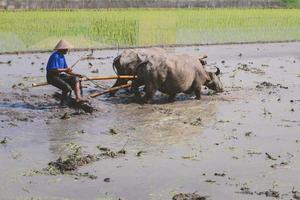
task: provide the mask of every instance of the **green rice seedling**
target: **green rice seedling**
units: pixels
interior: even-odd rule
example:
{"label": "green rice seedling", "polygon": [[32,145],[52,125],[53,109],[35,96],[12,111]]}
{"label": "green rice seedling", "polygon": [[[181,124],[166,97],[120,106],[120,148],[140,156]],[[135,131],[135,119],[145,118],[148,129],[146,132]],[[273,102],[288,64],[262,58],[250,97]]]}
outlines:
{"label": "green rice seedling", "polygon": [[64,38],[71,41],[78,48],[100,48],[104,47],[157,45],[180,44],[196,44],[217,43],[240,42],[271,41],[296,40],[300,40],[300,9],[197,9],[110,9],[88,10],[53,10],[15,11],[0,11],[0,52],[11,51],[52,49],[59,39]]}

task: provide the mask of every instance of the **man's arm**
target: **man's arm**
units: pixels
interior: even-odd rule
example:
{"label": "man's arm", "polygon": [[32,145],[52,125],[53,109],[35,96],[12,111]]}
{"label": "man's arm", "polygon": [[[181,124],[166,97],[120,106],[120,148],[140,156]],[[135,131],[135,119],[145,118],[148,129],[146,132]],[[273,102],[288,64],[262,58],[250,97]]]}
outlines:
{"label": "man's arm", "polygon": [[72,68],[71,71],[65,73],[68,73],[70,75],[77,76],[81,78],[83,77],[83,75],[72,72]]}
{"label": "man's arm", "polygon": [[63,72],[68,73],[68,74],[72,72],[72,69],[70,68],[57,68],[59,69],[54,69],[48,70],[52,73],[57,74]]}

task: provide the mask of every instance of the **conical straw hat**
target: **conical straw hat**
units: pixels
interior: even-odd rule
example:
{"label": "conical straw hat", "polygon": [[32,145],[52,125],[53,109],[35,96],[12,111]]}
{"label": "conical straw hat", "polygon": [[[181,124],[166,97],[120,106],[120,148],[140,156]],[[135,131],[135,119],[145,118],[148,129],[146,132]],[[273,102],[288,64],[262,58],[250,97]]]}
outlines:
{"label": "conical straw hat", "polygon": [[57,50],[65,49],[69,49],[73,48],[73,45],[71,44],[67,41],[63,39],[62,40],[61,39],[57,45],[56,45],[54,49]]}

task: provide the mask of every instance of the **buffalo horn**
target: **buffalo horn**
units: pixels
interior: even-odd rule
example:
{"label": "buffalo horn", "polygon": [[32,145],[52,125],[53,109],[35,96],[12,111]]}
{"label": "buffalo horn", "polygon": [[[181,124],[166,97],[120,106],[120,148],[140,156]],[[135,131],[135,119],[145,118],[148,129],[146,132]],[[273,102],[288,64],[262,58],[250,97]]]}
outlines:
{"label": "buffalo horn", "polygon": [[113,63],[117,62],[119,60],[121,56],[122,55],[118,55],[118,56],[114,58]]}
{"label": "buffalo horn", "polygon": [[217,67],[216,66],[217,70],[215,73],[217,76],[220,74],[220,69]]}

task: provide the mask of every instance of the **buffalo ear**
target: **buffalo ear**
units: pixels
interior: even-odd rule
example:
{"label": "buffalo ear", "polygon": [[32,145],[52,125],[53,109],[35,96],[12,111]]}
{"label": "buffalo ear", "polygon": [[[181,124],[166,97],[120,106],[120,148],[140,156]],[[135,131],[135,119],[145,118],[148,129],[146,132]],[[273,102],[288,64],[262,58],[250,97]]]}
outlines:
{"label": "buffalo ear", "polygon": [[134,70],[134,75],[137,75],[137,71],[141,68],[147,67],[145,66],[150,62],[148,61],[142,61],[142,62],[138,64]]}
{"label": "buffalo ear", "polygon": [[147,61],[147,57],[145,55],[141,54],[138,53],[137,56],[138,63],[143,63],[141,62]]}
{"label": "buffalo ear", "polygon": [[207,64],[207,62],[205,60],[199,59],[200,62],[203,66]]}
{"label": "buffalo ear", "polygon": [[150,62],[147,60],[143,61],[139,64],[139,66],[142,65],[146,65]]}

